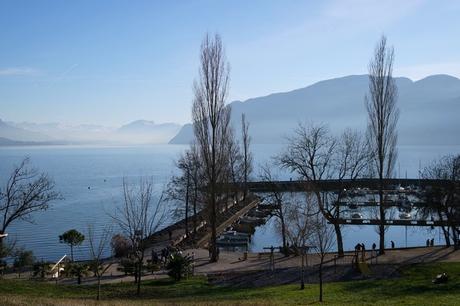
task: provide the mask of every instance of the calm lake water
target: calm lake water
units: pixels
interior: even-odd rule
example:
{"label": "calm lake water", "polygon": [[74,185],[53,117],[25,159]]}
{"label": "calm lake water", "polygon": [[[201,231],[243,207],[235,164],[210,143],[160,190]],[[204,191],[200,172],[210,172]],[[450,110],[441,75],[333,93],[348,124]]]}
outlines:
{"label": "calm lake water", "polygon": [[[85,233],[89,224],[93,225],[96,233],[113,222],[107,213],[113,213],[115,208],[121,203],[121,190],[123,177],[134,183],[142,176],[151,176],[159,193],[175,170],[174,161],[188,147],[179,145],[155,145],[153,146],[117,147],[57,146],[37,147],[16,147],[0,148],[0,186],[4,186],[6,180],[14,165],[19,163],[24,156],[29,156],[34,167],[46,172],[55,179],[57,189],[65,199],[56,201],[48,211],[33,214],[34,224],[21,221],[15,223],[8,228],[9,234],[17,239],[18,245],[32,250],[38,259],[56,260],[69,252],[68,246],[60,243],[58,236],[67,230],[74,228]],[[460,153],[460,146],[424,147],[402,146],[399,150],[399,167],[401,176],[418,177],[419,164],[423,166],[432,160],[448,153]],[[364,242],[367,246],[377,241],[377,236],[373,226],[351,226],[344,230],[345,248],[352,249],[357,242]],[[252,251],[260,251],[265,245],[279,245],[280,237],[276,231],[273,218],[265,226],[257,228],[251,247]],[[253,145],[256,168],[282,149],[282,145]],[[437,232],[429,232],[425,229],[409,229],[407,233],[408,246],[424,245],[427,236],[437,238]],[[405,227],[391,227],[388,233],[388,241],[395,240],[397,247],[405,244]],[[84,259],[88,254],[87,244],[75,249],[75,258]],[[284,173],[281,177],[287,179],[292,175]]]}

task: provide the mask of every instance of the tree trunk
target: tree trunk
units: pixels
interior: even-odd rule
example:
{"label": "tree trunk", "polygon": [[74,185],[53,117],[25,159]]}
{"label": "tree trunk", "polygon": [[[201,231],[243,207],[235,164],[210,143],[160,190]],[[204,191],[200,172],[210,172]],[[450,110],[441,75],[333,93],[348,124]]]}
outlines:
{"label": "tree trunk", "polygon": [[97,299],[99,302],[100,298],[101,284],[101,278],[102,277],[98,276],[97,292]]}
{"label": "tree trunk", "polygon": [[137,289],[137,296],[140,296],[140,292],[141,280],[141,268],[142,262],[138,263],[138,267],[137,268],[138,272],[137,275],[138,273]]}
{"label": "tree trunk", "polygon": [[379,200],[380,204],[379,206],[380,214],[379,235],[379,254],[382,255],[385,253],[385,213],[383,197],[383,193],[382,178],[380,178],[381,181],[379,185]]}
{"label": "tree trunk", "polygon": [[323,300],[323,277],[322,272],[323,264],[323,260],[322,258],[319,267],[319,286],[320,290],[319,295],[319,301],[322,302]]}
{"label": "tree trunk", "polygon": [[455,249],[458,249],[458,237],[454,226],[451,226],[452,236],[453,244]]}
{"label": "tree trunk", "polygon": [[73,245],[72,244],[70,245],[71,251],[71,261],[73,262],[74,261],[73,250]]}
{"label": "tree trunk", "polygon": [[287,249],[286,251],[287,246],[286,237],[286,232],[284,216],[282,209],[281,203],[280,202],[278,203],[279,207],[279,215],[281,223],[282,237],[283,250],[284,250],[286,256],[287,253]]}
{"label": "tree trunk", "polygon": [[339,257],[343,257],[344,255],[344,251],[342,234],[341,231],[340,224],[334,223],[334,228],[336,235],[337,246],[338,254]]}
{"label": "tree trunk", "polygon": [[185,238],[188,238],[189,234],[189,225],[188,227],[189,219],[189,183],[190,185],[189,178],[189,174],[187,174],[187,183],[186,190],[185,209]]}
{"label": "tree trunk", "polygon": [[442,227],[443,232],[445,240],[446,246],[449,247],[451,246],[451,242],[448,231],[444,228],[446,227]]}
{"label": "tree trunk", "polygon": [[[3,242],[4,238],[0,238],[0,251],[2,251],[3,247]],[[2,235],[6,232],[3,230],[2,230],[0,231],[0,235]]]}
{"label": "tree trunk", "polygon": [[304,290],[305,286],[304,276],[305,272],[304,255],[304,249],[302,249],[302,253],[301,268],[301,290]]}
{"label": "tree trunk", "polygon": [[210,217],[211,233],[211,240],[210,245],[211,255],[210,262],[216,262],[218,261],[217,250],[216,239],[217,241],[217,234],[216,229],[217,225],[216,206],[216,199],[214,194],[214,190],[212,190],[211,195],[212,193],[211,204],[211,213]]}
{"label": "tree trunk", "polygon": [[197,217],[196,196],[196,190],[195,193],[195,197],[193,201],[193,229],[193,236],[194,240],[196,238],[197,230]]}

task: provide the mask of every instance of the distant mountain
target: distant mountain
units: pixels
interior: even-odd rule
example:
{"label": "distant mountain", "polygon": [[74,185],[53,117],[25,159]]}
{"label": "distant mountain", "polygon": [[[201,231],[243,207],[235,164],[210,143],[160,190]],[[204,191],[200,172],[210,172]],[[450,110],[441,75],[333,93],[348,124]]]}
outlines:
{"label": "distant mountain", "polygon": [[[301,89],[250,99],[243,102],[237,101],[231,103],[233,125],[239,133],[241,114],[245,113],[250,124],[250,133],[254,143],[281,143],[292,131],[299,122],[320,122],[328,124],[332,131],[337,133],[347,127],[356,128],[364,131],[367,123],[367,115],[364,102],[364,98],[368,90],[368,75],[353,75],[344,77],[322,81]],[[395,79],[398,87],[398,106],[400,110],[400,116],[398,127],[400,144],[435,145],[460,144],[460,121],[457,116],[460,112],[460,80],[454,77],[446,75],[434,75],[415,82],[405,77]],[[176,144],[188,144],[193,138],[193,132],[192,125],[188,124],[183,126],[177,135],[169,143]]]}
{"label": "distant mountain", "polygon": [[181,127],[180,125],[173,123],[167,123],[157,124],[152,121],[142,120],[138,120],[125,125],[116,130],[117,137],[123,138],[121,139],[126,142],[149,143],[167,143],[173,136],[177,134]]}
{"label": "distant mountain", "polygon": [[[72,125],[57,123],[42,123],[22,122],[18,123],[12,122],[8,122],[9,125],[26,130],[40,133],[52,139],[76,142],[80,143],[95,142],[106,140],[108,136],[114,129],[98,125],[83,124],[81,125]],[[15,137],[7,137],[11,139]]]}
{"label": "distant mountain", "polygon": [[49,141],[53,140],[53,138],[39,132],[32,131],[28,130],[18,127],[13,126],[5,122],[0,119],[0,137],[18,141]]}
{"label": "distant mountain", "polygon": [[108,127],[100,125],[92,124],[71,125],[58,123],[6,122],[0,120],[0,136],[11,141],[16,141],[19,145],[23,145],[18,142],[26,142],[39,143],[46,142],[64,144],[70,143],[77,144],[114,144],[118,145],[129,144],[143,144],[166,143],[180,130],[180,125],[172,123],[168,123],[156,124],[152,121],[140,120],[134,121],[118,128]]}
{"label": "distant mountain", "polygon": [[169,144],[189,144],[193,138],[194,136],[193,129],[193,125],[189,123],[182,126],[180,130],[169,142]]}
{"label": "distant mountain", "polygon": [[0,146],[26,146],[45,145],[61,145],[68,144],[68,143],[56,141],[44,141],[40,142],[32,141],[18,141],[0,137]]}
{"label": "distant mountain", "polygon": [[1,137],[0,138],[0,146],[15,146],[22,145],[26,142],[17,141]]}

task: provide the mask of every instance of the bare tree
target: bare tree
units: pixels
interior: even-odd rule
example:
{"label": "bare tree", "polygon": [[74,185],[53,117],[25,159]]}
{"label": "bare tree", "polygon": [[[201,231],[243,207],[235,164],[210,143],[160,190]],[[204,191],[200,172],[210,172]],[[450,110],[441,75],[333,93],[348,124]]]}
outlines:
{"label": "bare tree", "polygon": [[230,112],[230,107],[225,105],[228,90],[229,76],[229,67],[226,61],[223,46],[220,36],[216,34],[213,38],[206,34],[201,46],[199,78],[195,83],[194,90],[195,95],[193,103],[192,113],[194,132],[201,163],[203,167],[204,177],[206,188],[206,208],[208,212],[209,222],[211,229],[211,240],[209,245],[211,253],[211,262],[217,261],[217,247],[216,243],[217,235],[216,230],[217,226],[218,196],[219,195],[218,184],[224,181],[226,163],[228,155],[227,148],[229,134]]}
{"label": "bare tree", "polygon": [[[337,146],[337,140],[329,134],[328,128],[324,125],[304,125],[300,124],[294,132],[294,136],[288,139],[288,149],[277,158],[279,163],[282,167],[298,174],[303,179],[309,182],[309,187],[313,189],[306,192],[311,192],[315,195],[319,210],[328,221],[332,223],[336,222],[332,209],[327,203],[329,201],[326,194],[314,185],[320,180],[332,178],[336,172],[334,161],[334,156]],[[337,226],[337,235],[341,235],[340,226]]]}
{"label": "bare tree", "polygon": [[318,209],[312,204],[316,201],[313,200],[314,194],[306,192],[301,199],[300,197],[291,195],[291,200],[288,205],[286,205],[285,213],[286,217],[286,236],[293,248],[298,248],[308,243],[308,240],[311,235],[312,225],[311,218],[319,213]]}
{"label": "bare tree", "polygon": [[[337,141],[337,146],[334,153],[335,165],[334,177],[339,181],[346,179],[353,180],[363,176],[368,167],[369,155],[365,140],[362,134],[357,131],[346,129]],[[342,189],[335,194],[331,194],[327,193],[323,194],[325,216],[333,225],[336,235],[338,256],[343,256],[344,254],[343,242],[341,230],[341,226],[337,221],[340,217],[342,212],[340,204],[346,195],[345,191]]]}
{"label": "bare tree", "polygon": [[123,179],[123,204],[117,210],[115,215],[111,216],[118,225],[126,237],[130,240],[132,247],[132,254],[136,262],[135,269],[135,280],[137,284],[137,294],[140,295],[140,288],[143,263],[146,249],[150,246],[149,238],[163,225],[166,219],[166,213],[163,198],[163,194],[161,194],[156,202],[154,202],[153,178],[141,178],[138,186],[129,185],[126,179]]}
{"label": "bare tree", "polygon": [[323,300],[323,267],[326,256],[332,249],[334,242],[334,229],[327,221],[323,216],[318,214],[314,216],[312,234],[310,240],[310,244],[315,248],[316,252],[320,259],[319,270],[319,301],[322,302]]}
{"label": "bare tree", "polygon": [[332,224],[336,235],[337,249],[339,256],[343,256],[344,252],[341,226],[338,222],[342,212],[339,204],[346,195],[344,190],[340,190],[336,193],[324,192],[314,186],[319,180],[336,178],[339,182],[345,179],[353,180],[363,175],[367,169],[368,159],[368,149],[362,135],[358,132],[347,128],[338,139],[331,136],[325,125],[300,125],[294,132],[294,136],[288,139],[289,143],[287,151],[277,158],[281,166],[299,174],[301,178],[309,182],[315,194],[319,209],[325,218]]}
{"label": "bare tree", "polygon": [[261,167],[259,176],[261,181],[271,183],[267,185],[272,187],[266,195],[266,199],[270,202],[276,205],[276,207],[273,213],[279,220],[280,229],[282,240],[283,250],[286,251],[287,247],[287,242],[286,219],[285,217],[287,208],[285,197],[285,193],[273,183],[279,180],[273,173],[271,169],[273,165],[267,163]]}
{"label": "bare tree", "polygon": [[47,210],[51,202],[62,198],[55,190],[55,183],[48,175],[30,167],[30,162],[29,158],[24,158],[20,164],[16,166],[10,175],[4,188],[0,190],[0,249],[2,249],[3,238],[9,225],[18,219],[33,223],[32,215],[34,212]]}
{"label": "bare tree", "polygon": [[384,255],[385,245],[385,220],[386,220],[384,203],[383,184],[383,180],[392,176],[397,156],[397,131],[396,127],[399,116],[399,111],[396,104],[397,100],[397,88],[392,75],[394,56],[394,51],[393,47],[387,47],[386,37],[382,36],[375,49],[374,55],[369,64],[369,95],[365,97],[368,116],[368,120],[367,137],[374,169],[377,174],[380,181],[379,186],[379,209],[380,217],[379,234],[380,238],[379,245],[379,253]]}
{"label": "bare tree", "polygon": [[287,236],[292,246],[296,251],[296,253],[301,255],[301,283],[300,287],[303,291],[305,287],[305,275],[306,253],[310,248],[309,243],[313,233],[314,227],[313,218],[320,213],[315,205],[314,197],[311,193],[304,193],[304,199],[300,199],[299,197],[294,195],[288,206],[286,208],[286,221],[287,219],[286,232]]}
{"label": "bare tree", "polygon": [[97,300],[100,300],[101,284],[101,278],[111,266],[114,262],[105,262],[103,259],[104,253],[108,250],[110,239],[110,228],[104,228],[101,233],[101,234],[97,239],[95,236],[94,230],[92,226],[88,224],[88,238],[90,254],[91,262],[90,267],[97,279]]}
{"label": "bare tree", "polygon": [[446,221],[448,226],[441,226],[444,235],[447,247],[451,245],[451,238],[455,247],[459,248],[459,241],[460,229],[458,225],[460,221],[460,155],[448,155],[434,161],[423,170],[422,177],[426,179],[438,179],[450,182],[442,187],[433,187],[429,190],[425,192],[424,201],[427,205],[422,210],[422,214],[426,217],[438,218],[441,221]]}
{"label": "bare tree", "polygon": [[[244,174],[243,155],[237,142],[234,137],[232,129],[230,129],[229,134],[227,138],[227,173],[224,177],[225,182],[230,182],[236,185],[240,183],[244,178]],[[239,195],[239,189],[233,189],[229,188],[228,192],[231,192],[233,198],[236,203],[238,203],[240,198]],[[228,201],[225,202],[228,203]]]}
{"label": "bare tree", "polygon": [[201,187],[200,166],[196,152],[196,148],[193,144],[190,150],[187,150],[179,159],[176,164],[181,173],[177,176],[173,176],[167,186],[166,200],[173,201],[177,204],[173,212],[176,217],[180,219],[184,218],[185,222],[185,236],[189,238],[190,230],[190,216],[192,216],[193,222],[193,233],[196,233],[197,222],[196,217],[200,202],[199,196]]}
{"label": "bare tree", "polygon": [[243,184],[244,184],[243,189],[243,200],[245,200],[247,196],[248,191],[247,184],[251,173],[253,169],[253,157],[250,148],[251,138],[249,134],[249,124],[246,119],[245,113],[242,113],[241,123],[242,125],[242,156],[243,162],[242,160]]}

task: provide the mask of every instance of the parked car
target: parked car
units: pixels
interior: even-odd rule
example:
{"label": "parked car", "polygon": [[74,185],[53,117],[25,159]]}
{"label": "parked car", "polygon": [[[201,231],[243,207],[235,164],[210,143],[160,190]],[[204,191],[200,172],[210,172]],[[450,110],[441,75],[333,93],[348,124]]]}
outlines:
{"label": "parked car", "polygon": [[351,216],[352,219],[363,219],[363,217],[361,213],[353,213]]}

